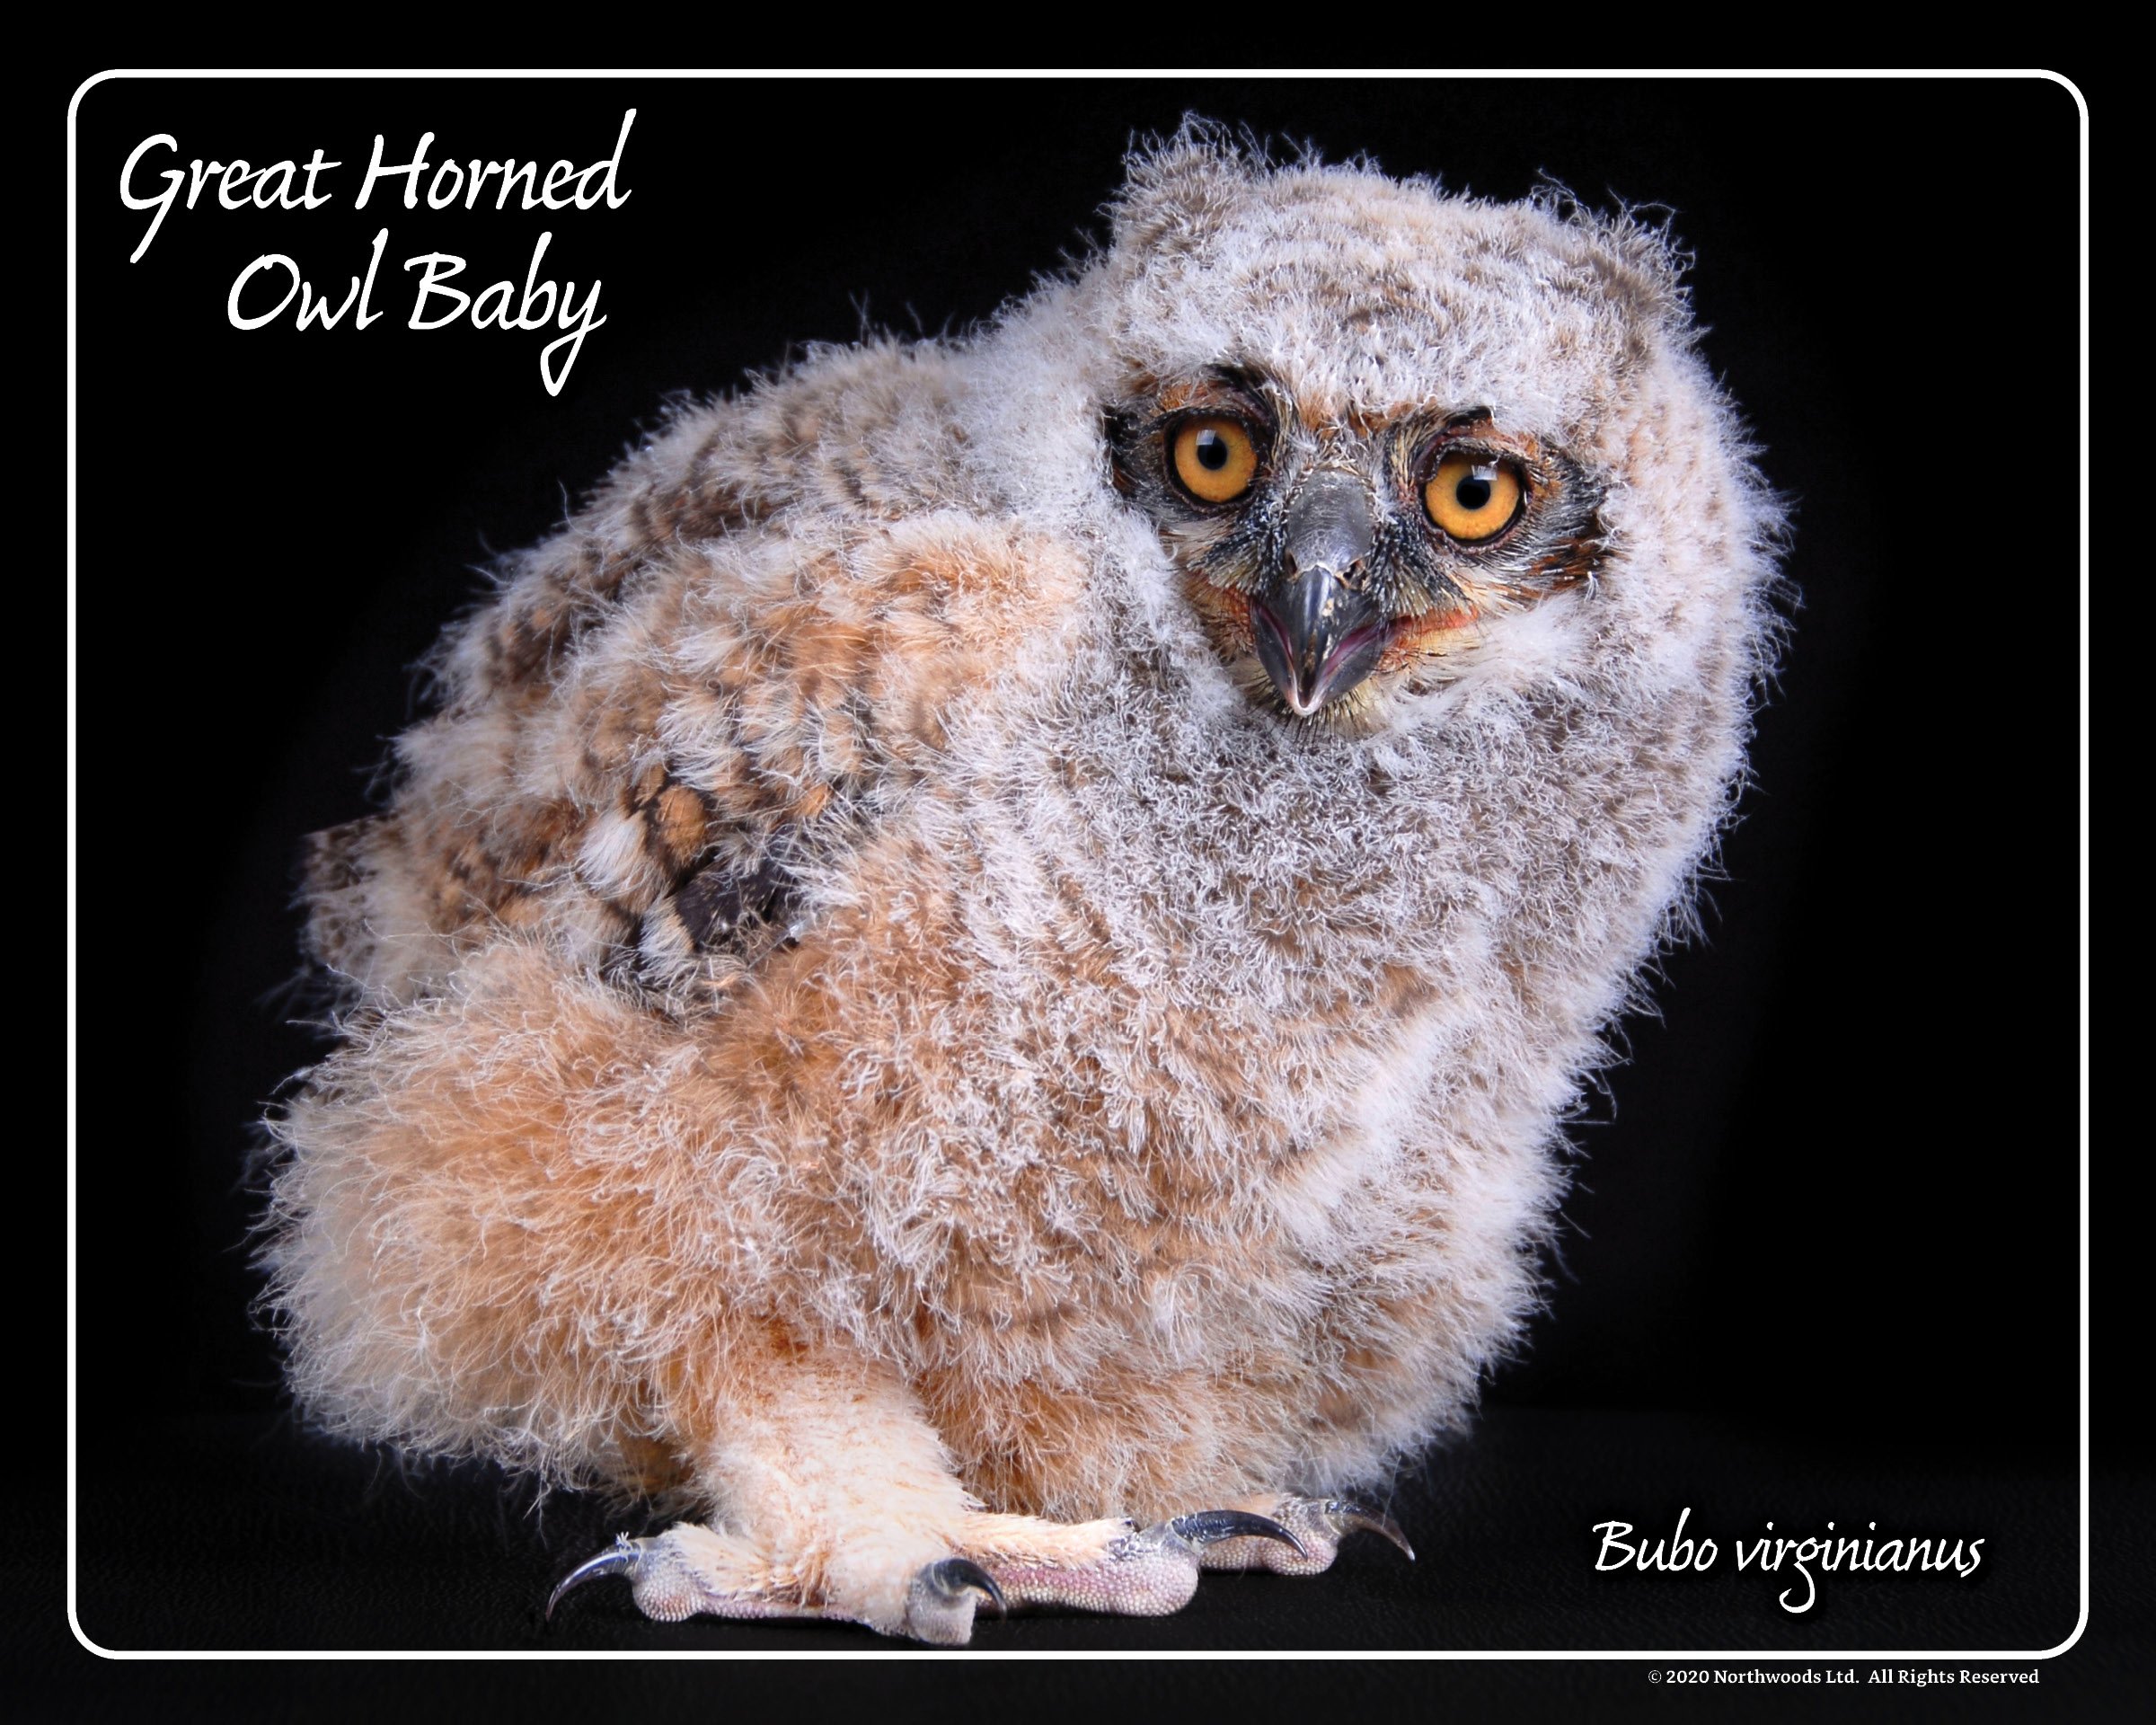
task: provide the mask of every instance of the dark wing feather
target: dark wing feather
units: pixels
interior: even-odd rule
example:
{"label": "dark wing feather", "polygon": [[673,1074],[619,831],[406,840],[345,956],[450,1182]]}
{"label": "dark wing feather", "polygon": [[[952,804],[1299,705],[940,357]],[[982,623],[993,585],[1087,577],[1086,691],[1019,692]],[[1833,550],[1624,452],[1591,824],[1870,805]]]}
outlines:
{"label": "dark wing feather", "polygon": [[552,538],[506,563],[492,596],[448,631],[429,662],[438,711],[398,739],[389,809],[313,837],[303,863],[309,950],[339,983],[345,1004],[393,1005],[441,987],[465,951],[509,932],[552,939],[617,980],[687,1001],[725,990],[789,936],[803,869],[859,838],[866,789],[892,765],[868,695],[894,645],[847,558],[862,538],[941,500],[945,476],[934,464],[868,482],[860,472],[835,491],[823,437],[836,424],[868,447],[901,416],[937,415],[945,398],[932,353],[871,347],[834,354],[743,400],[684,411],[615,469],[589,505]]}

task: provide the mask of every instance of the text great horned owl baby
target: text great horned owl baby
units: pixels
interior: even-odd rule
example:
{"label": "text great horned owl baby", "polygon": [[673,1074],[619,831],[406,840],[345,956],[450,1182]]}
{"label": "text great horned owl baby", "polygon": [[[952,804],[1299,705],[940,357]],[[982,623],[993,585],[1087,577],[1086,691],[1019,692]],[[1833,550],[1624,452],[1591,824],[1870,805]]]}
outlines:
{"label": "text great horned owl baby", "polygon": [[1197,134],[1134,163],[1107,249],[965,341],[823,350],[742,399],[680,413],[441,645],[442,710],[401,739],[390,809],[319,837],[308,870],[312,948],[347,991],[341,1041],[282,1112],[264,1256],[301,1405],[333,1430],[677,1500],[694,1518],[600,1556],[652,1616],[826,1614],[935,1641],[964,1641],[984,1600],[1160,1614],[1187,1600],[1204,1565],[1320,1570],[1348,1530],[1395,1531],[1364,1496],[1464,1408],[1535,1302],[1538,1247],[1562,1184],[1556,1128],[1727,812],[1767,639],[1772,506],[1705,367],[1661,236],[1557,204],[1480,205],[1363,170],[1266,164]]}

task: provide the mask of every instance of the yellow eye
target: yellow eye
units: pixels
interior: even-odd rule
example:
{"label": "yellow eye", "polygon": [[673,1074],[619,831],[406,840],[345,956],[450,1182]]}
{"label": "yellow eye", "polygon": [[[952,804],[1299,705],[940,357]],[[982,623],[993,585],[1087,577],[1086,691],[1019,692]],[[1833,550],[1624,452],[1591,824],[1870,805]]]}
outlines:
{"label": "yellow eye", "polygon": [[1462,451],[1446,455],[1425,487],[1425,506],[1432,521],[1455,541],[1470,544],[1490,539],[1507,528],[1522,508],[1523,485],[1515,467],[1489,456]]}
{"label": "yellow eye", "polygon": [[1225,503],[1241,495],[1250,487],[1258,466],[1258,450],[1249,429],[1237,420],[1215,416],[1187,420],[1173,432],[1170,458],[1176,480],[1195,498],[1207,503]]}

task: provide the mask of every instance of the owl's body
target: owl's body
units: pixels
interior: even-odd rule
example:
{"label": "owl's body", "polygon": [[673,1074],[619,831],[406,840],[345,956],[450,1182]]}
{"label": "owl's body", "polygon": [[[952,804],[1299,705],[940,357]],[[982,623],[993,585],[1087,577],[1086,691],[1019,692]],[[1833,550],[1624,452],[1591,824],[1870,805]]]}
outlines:
{"label": "owl's body", "polygon": [[[1321,1568],[1340,1532],[1375,1518],[1321,1495],[1368,1488],[1462,1412],[1535,1304],[1538,1248],[1562,1181],[1559,1128],[1641,964],[1671,930],[1730,799],[1766,639],[1771,508],[1704,367],[1659,237],[1549,207],[1475,205],[1354,169],[1268,169],[1199,137],[1135,164],[1107,250],[966,341],[822,351],[741,400],[680,413],[443,644],[440,712],[401,739],[393,805],[319,840],[308,871],[314,951],[349,990],[341,1043],[283,1112],[266,1260],[302,1405],[339,1431],[678,1499],[710,1519],[610,1556],[652,1614],[826,1613],[938,1640],[964,1639],[977,1594],[1146,1611],[1180,1604],[1200,1561]],[[1384,615],[1314,683],[1259,651],[1294,572],[1298,500],[1338,484]],[[1524,498],[1500,533],[1449,539],[1409,509],[1427,466],[1462,438],[1475,500],[1507,475]],[[1199,425],[1247,429],[1260,463],[1239,496],[1216,505],[1173,476]],[[1303,1549],[1231,1518],[1127,1527],[1221,1508],[1276,1515]]]}

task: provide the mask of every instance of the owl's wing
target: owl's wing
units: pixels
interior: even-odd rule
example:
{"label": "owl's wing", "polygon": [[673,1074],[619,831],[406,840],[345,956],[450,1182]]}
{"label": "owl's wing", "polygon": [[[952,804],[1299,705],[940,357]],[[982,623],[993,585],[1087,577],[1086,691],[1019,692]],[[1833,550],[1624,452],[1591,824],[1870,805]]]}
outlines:
{"label": "owl's wing", "polygon": [[[305,868],[310,947],[358,1004],[390,1006],[445,987],[464,952],[499,938],[544,939],[575,962],[686,1007],[725,995],[796,935],[897,804],[940,783],[949,720],[1003,685],[1021,640],[1033,649],[1073,595],[1069,559],[1009,522],[944,508],[932,472],[897,475],[874,464],[901,420],[938,399],[917,359],[871,350],[811,372],[780,392],[687,417],[617,472],[589,509],[512,566],[494,597],[449,632],[435,658],[440,711],[398,739],[396,790],[386,812],[315,836]],[[898,449],[936,449],[934,440],[904,437]]]}

